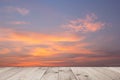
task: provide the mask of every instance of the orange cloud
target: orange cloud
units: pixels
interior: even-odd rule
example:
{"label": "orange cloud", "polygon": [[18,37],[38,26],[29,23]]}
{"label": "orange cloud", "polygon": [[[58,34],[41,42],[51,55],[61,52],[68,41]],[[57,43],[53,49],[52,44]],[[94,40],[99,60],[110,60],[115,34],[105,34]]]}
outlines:
{"label": "orange cloud", "polygon": [[94,14],[88,14],[90,15],[85,15],[87,16],[83,19],[79,19],[70,21],[68,22],[70,23],[63,25],[63,27],[68,29],[73,32],[80,32],[78,31],[85,32],[95,32],[102,29],[105,24],[103,22],[97,21],[95,20],[97,20],[97,16]]}
{"label": "orange cloud", "polygon": [[[65,45],[55,44],[51,45],[51,47],[49,48],[55,49],[53,50],[57,50],[53,52],[60,53],[67,53],[65,54],[74,53],[79,53],[77,54],[82,53],[89,54],[93,54],[93,51],[90,50],[85,48],[85,47],[91,45],[89,43],[81,42],[77,43],[72,44],[74,45]],[[69,44],[71,44],[70,42]]]}
{"label": "orange cloud", "polygon": [[21,62],[19,63],[11,66],[35,66],[35,65],[39,66],[43,66],[44,65],[39,62]]}
{"label": "orange cloud", "polygon": [[[58,35],[48,34],[39,33],[31,32],[26,32],[28,31],[24,32],[25,31],[17,32],[16,30],[10,29],[2,29],[0,30],[1,32],[0,31],[1,36],[0,34],[1,38],[0,36],[0,42],[7,42],[12,43],[11,46],[12,47],[14,44],[14,47],[17,47],[15,48],[11,48],[14,49],[11,51],[18,52],[16,53],[21,52],[22,52],[22,48],[20,47],[39,45],[45,45],[49,47],[50,48],[37,47],[33,47],[27,50],[29,51],[25,54],[27,54],[35,56],[49,56],[55,54],[62,53],[77,52],[78,49],[81,50],[84,50],[80,48],[80,46],[82,46],[81,47],[85,46],[87,44],[82,44],[81,42],[81,45],[80,45],[79,46],[77,44],[73,46],[68,46],[60,45],[57,43],[68,42],[75,42],[83,40],[85,38],[82,36],[78,36],[70,34],[69,35],[67,34],[62,34]],[[76,47],[78,46],[79,47],[79,48]],[[17,44],[20,43],[19,45]]]}
{"label": "orange cloud", "polygon": [[37,48],[39,47],[32,49],[30,53],[34,56],[51,56],[51,55],[55,54],[55,51],[51,50],[51,48]]}
{"label": "orange cloud", "polygon": [[0,49],[0,54],[6,54],[10,52],[11,52],[11,50],[7,48],[4,48]]}
{"label": "orange cloud", "polygon": [[74,36],[74,35],[69,36],[65,35],[60,35],[46,34],[39,33],[29,32],[25,31],[27,32],[22,31],[24,32],[17,32],[14,30],[9,29],[5,30],[6,29],[1,29],[0,32],[1,30],[0,35],[1,33],[0,41],[13,41],[18,42],[16,41],[20,42],[32,44],[39,44],[44,43],[44,44],[52,42],[60,42],[65,41],[70,42],[79,41],[83,39],[83,37]]}
{"label": "orange cloud", "polygon": [[[9,62],[4,64],[5,63],[0,64],[1,65],[21,66],[64,66],[71,65],[71,62],[75,63],[75,65],[79,63],[85,64],[83,63],[85,62],[89,62],[90,59],[91,61],[91,62],[98,59],[97,58],[89,57],[89,55],[100,54],[90,48],[87,48],[93,43],[87,42],[85,39],[88,37],[85,35],[78,35],[74,33],[68,32],[67,33],[63,32],[55,34],[47,34],[38,32],[22,31],[18,31],[14,29],[4,28],[0,28],[0,43],[2,43],[3,43],[2,46],[0,45],[2,48],[1,50],[0,48],[0,55],[8,55],[8,57],[3,57],[5,58],[0,59],[1,62],[4,61],[9,58],[10,60]],[[85,19],[81,19],[70,21],[70,23],[65,25],[64,26],[76,32],[80,31],[85,32],[94,32],[100,30],[101,30],[104,25],[102,22],[96,21],[97,17],[93,14],[89,15],[87,15]],[[12,24],[26,24],[23,22],[16,22]],[[102,59],[104,58],[101,58],[98,60]],[[7,45],[11,44],[10,45],[10,46]]]}
{"label": "orange cloud", "polygon": [[56,63],[60,63],[62,61],[40,61],[42,62],[38,61],[32,61],[30,62],[20,62],[14,65],[10,65],[13,66],[29,66],[27,67],[31,66],[57,66],[66,65],[64,64],[58,64],[56,65]]}
{"label": "orange cloud", "polygon": [[[4,44],[5,45],[1,45],[5,47],[0,51],[5,53],[0,53],[0,55],[6,54],[7,55],[15,56],[14,58],[10,57],[11,61],[8,62],[8,64],[0,64],[1,65],[21,66],[58,66],[64,66],[71,65],[71,61],[75,62],[75,64],[81,63],[84,61],[89,61],[89,59],[85,56],[81,56],[84,54],[91,55],[96,54],[96,52],[89,48],[85,48],[91,45],[91,43],[84,41],[86,38],[86,36],[73,34],[74,33],[66,32],[68,33],[63,32],[55,34],[49,34],[41,33],[26,31],[18,31],[14,29],[4,28],[0,28],[0,43],[9,43],[10,45],[10,47]],[[98,30],[98,26],[97,27],[96,29],[90,28],[92,24],[93,25],[99,25],[98,23],[88,23],[91,22],[96,18],[92,18],[88,16],[87,15],[87,20],[81,20],[82,23],[83,21],[86,26],[87,24],[87,28],[85,28],[89,31],[94,31]],[[20,56],[25,56],[23,55],[27,55],[26,57],[22,57]],[[6,60],[4,59],[6,58],[2,59],[0,60],[2,61]],[[76,24],[76,21],[73,22],[71,22]],[[92,60],[92,61],[96,58],[90,60]],[[65,54],[67,55],[64,55]],[[79,56],[76,56],[77,55]],[[15,60],[17,61],[14,61]],[[75,61],[76,60],[78,61]]]}

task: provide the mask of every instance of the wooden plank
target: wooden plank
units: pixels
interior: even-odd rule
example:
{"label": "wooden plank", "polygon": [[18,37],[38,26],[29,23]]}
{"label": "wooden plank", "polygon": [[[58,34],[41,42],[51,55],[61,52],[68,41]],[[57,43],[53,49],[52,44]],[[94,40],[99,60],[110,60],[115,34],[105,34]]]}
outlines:
{"label": "wooden plank", "polygon": [[119,70],[120,70],[120,67],[113,67],[111,68],[115,68]]}
{"label": "wooden plank", "polygon": [[[89,68],[85,71],[88,71],[93,75],[97,76],[99,80],[115,80],[113,79],[109,76],[105,75],[104,72],[105,70],[102,69],[104,68],[100,67],[92,67],[90,68]],[[99,72],[98,70],[101,69],[102,70],[103,70],[103,73]],[[99,69],[97,70],[95,69],[95,68]],[[108,73],[107,73],[108,75],[110,74]]]}
{"label": "wooden plank", "polygon": [[114,71],[115,71],[119,73],[120,73],[120,70],[118,68],[112,67],[107,68]]}
{"label": "wooden plank", "polygon": [[21,71],[21,68],[17,68],[11,67],[12,68],[6,71],[1,74],[0,75],[0,80],[6,80],[12,76],[13,76]]}
{"label": "wooden plank", "polygon": [[49,67],[48,69],[44,74],[40,80],[58,80],[58,67]]}
{"label": "wooden plank", "polygon": [[44,73],[47,69],[47,67],[42,68],[44,67],[33,67],[35,68],[31,67],[26,67],[28,68],[23,68],[23,70],[17,74],[16,74],[8,79],[6,80],[40,80],[40,79],[43,75]]}
{"label": "wooden plank", "polygon": [[5,67],[1,68],[0,66],[0,80],[120,80],[120,68],[118,67],[48,67],[50,68],[46,67]]}
{"label": "wooden plank", "polygon": [[87,75],[88,79],[85,80],[113,80],[108,76],[107,76],[98,71],[97,71],[94,69],[95,67],[94,68],[90,67],[78,67],[78,71],[80,72],[81,71],[88,74]]}
{"label": "wooden plank", "polygon": [[71,67],[71,69],[77,79],[78,80],[91,80],[91,78],[88,73],[85,72],[83,68],[82,70],[82,67],[78,68],[80,67]]}
{"label": "wooden plank", "polygon": [[0,74],[2,74],[2,73],[7,71],[8,70],[12,68],[10,67],[3,67],[1,68],[0,69]]}
{"label": "wooden plank", "polygon": [[120,80],[120,74],[117,72],[113,71],[109,69],[107,68],[109,67],[103,67],[101,68],[94,68],[94,70],[96,70],[104,75],[108,76],[109,77],[113,80]]}
{"label": "wooden plank", "polygon": [[75,76],[70,68],[71,67],[59,67],[59,80],[77,80],[75,77]]}

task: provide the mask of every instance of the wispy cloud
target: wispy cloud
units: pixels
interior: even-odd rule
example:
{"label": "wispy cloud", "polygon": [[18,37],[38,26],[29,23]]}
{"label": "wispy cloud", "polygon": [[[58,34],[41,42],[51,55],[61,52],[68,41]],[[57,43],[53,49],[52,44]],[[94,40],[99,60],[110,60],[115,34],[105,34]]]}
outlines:
{"label": "wispy cloud", "polygon": [[61,27],[63,27],[68,29],[69,30],[73,32],[95,32],[102,29],[105,24],[104,23],[97,20],[97,16],[93,13],[91,14],[86,15],[86,17],[82,19],[81,18],[74,20],[71,21],[71,20],[66,24]]}
{"label": "wispy cloud", "polygon": [[[26,31],[18,31],[11,29],[2,29],[4,28],[0,29],[0,42],[5,43],[3,42],[7,43],[6,42],[14,44],[19,43],[24,46],[33,46],[32,49],[31,48],[29,54],[31,54],[35,56],[47,55],[51,55],[53,54],[66,52],[68,53],[69,51],[74,52],[75,52],[76,49],[82,50],[85,51],[83,48],[81,49],[80,49],[80,45],[81,47],[85,46],[86,44],[81,43],[81,45],[74,44],[76,45],[72,46],[74,45],[66,46],[64,44],[60,44],[64,42],[67,43],[67,42],[72,43],[80,41],[81,41],[85,38],[82,36],[71,35],[65,34],[61,34],[63,35],[59,34],[61,35],[48,34],[39,33]],[[35,45],[39,45],[48,46],[46,47],[42,47],[38,46],[34,47]],[[4,46],[6,45],[1,45]],[[16,47],[18,47],[17,45]],[[11,46],[12,48],[12,45]],[[67,47],[69,48],[66,48]]]}
{"label": "wispy cloud", "polygon": [[[93,42],[87,41],[88,40],[88,36],[85,35],[87,34],[80,34],[68,32],[60,31],[62,32],[52,33],[45,33],[37,32],[22,30],[18,30],[10,28],[0,28],[0,65],[3,66],[75,66],[73,65],[82,66],[94,66],[106,64],[107,65],[117,65],[119,60],[120,60],[119,56],[120,56],[119,51],[112,51],[112,49],[108,50],[97,48],[95,44],[96,43],[95,40],[96,40],[99,42],[96,37],[94,41],[92,38]],[[98,21],[98,19],[96,22],[97,16],[93,14],[89,14],[91,15],[86,15],[85,19],[80,19],[71,21],[67,24],[63,26],[75,32],[80,32],[78,31],[85,32],[94,32],[98,31],[102,29],[104,25],[104,23]],[[29,23],[18,21],[14,21],[10,24],[19,25],[23,24],[27,24]],[[108,37],[107,35],[104,39],[108,42]],[[111,61],[116,62],[115,64],[112,64]],[[9,61],[6,61],[6,59],[9,59]],[[99,40],[104,40],[100,38]]]}
{"label": "wispy cloud", "polygon": [[9,6],[4,8],[9,12],[16,12],[24,16],[28,14],[29,14],[30,10],[26,8],[17,7]]}
{"label": "wispy cloud", "polygon": [[12,51],[9,50],[11,49],[6,48],[2,48],[0,51],[0,54],[7,54]]}
{"label": "wispy cloud", "polygon": [[17,25],[22,25],[31,24],[29,22],[21,21],[10,21],[12,22],[8,22],[8,24]]}
{"label": "wispy cloud", "polygon": [[11,41],[20,41],[30,43],[38,44],[46,41],[47,42],[61,42],[66,41],[71,42],[78,41],[82,39],[83,39],[83,37],[79,37],[74,35],[68,36],[70,35],[64,35],[66,34],[62,35],[57,36],[59,35],[50,34],[46,34],[34,32],[24,31],[17,31],[13,29],[9,29],[1,28],[0,30],[1,32],[0,33],[2,37],[0,38],[5,38],[2,40],[6,40],[4,39]]}

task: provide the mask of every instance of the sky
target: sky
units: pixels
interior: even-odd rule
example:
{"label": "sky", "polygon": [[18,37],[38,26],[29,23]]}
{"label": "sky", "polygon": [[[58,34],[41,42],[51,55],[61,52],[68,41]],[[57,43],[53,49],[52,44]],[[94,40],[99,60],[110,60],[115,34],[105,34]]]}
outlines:
{"label": "sky", "polygon": [[120,66],[120,11],[120,1],[118,0],[0,0],[0,66]]}

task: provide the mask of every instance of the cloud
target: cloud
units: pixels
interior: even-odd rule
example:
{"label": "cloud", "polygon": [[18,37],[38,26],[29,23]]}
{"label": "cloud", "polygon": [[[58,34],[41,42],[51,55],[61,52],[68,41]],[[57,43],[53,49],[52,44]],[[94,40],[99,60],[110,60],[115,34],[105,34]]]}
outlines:
{"label": "cloud", "polygon": [[49,34],[45,34],[41,33],[31,32],[27,31],[29,32],[25,31],[18,31],[11,29],[4,29],[6,28],[2,29],[4,28],[0,29],[1,33],[0,31],[1,36],[0,41],[15,41],[22,42],[37,44],[45,42],[59,42],[66,41],[71,42],[78,41],[84,38],[82,37],[75,36],[73,35],[69,36],[64,34],[65,35],[61,35],[57,36],[59,35]]}
{"label": "cloud", "polygon": [[[0,66],[100,66],[107,65],[112,66],[119,65],[120,63],[118,62],[120,59],[120,51],[115,51],[111,49],[109,50],[105,50],[105,47],[104,49],[96,48],[94,48],[99,46],[94,44],[93,46],[93,43],[96,39],[99,42],[96,37],[93,42],[92,41],[88,41],[88,36],[80,34],[68,32],[67,33],[62,31],[63,32],[53,33],[45,33],[29,31],[15,29],[9,28],[0,28]],[[72,28],[72,31],[79,32],[79,31],[86,32],[95,32],[101,30],[104,25],[100,26],[95,26],[95,24],[99,25],[103,23],[102,22],[94,21],[98,18],[93,14],[90,15],[87,15],[85,19],[81,19],[73,21],[70,23],[73,25],[80,23],[86,25],[86,27],[82,29]],[[13,22],[13,24],[17,25],[22,24],[26,24],[23,22],[24,23],[18,22]],[[94,25],[92,26],[96,29],[90,28],[92,27],[86,24]],[[108,42],[108,36],[103,39],[106,39]],[[99,40],[101,41],[102,39],[100,38]],[[67,27],[69,26],[65,26],[63,27]],[[72,27],[76,27],[78,26],[74,26]],[[9,61],[5,60],[8,59]]]}
{"label": "cloud", "polygon": [[29,10],[25,8],[16,8],[16,11],[20,13],[22,15],[27,15],[29,12]]}
{"label": "cloud", "polygon": [[0,49],[0,54],[7,54],[11,51],[7,48],[2,48],[4,49]]}
{"label": "cloud", "polygon": [[13,21],[9,22],[9,24],[16,25],[22,25],[31,24],[29,22],[21,21]]}
{"label": "cloud", "polygon": [[[83,49],[79,48],[85,46],[87,44],[82,43],[79,45],[76,43],[73,47],[73,45],[66,46],[63,44],[60,43],[72,43],[81,41],[85,38],[82,36],[71,35],[65,34],[61,34],[57,35],[53,34],[46,34],[33,32],[25,31],[17,31],[13,29],[9,29],[1,28],[0,31],[0,43],[3,43],[1,44],[0,45],[1,46],[6,48],[7,47],[6,44],[10,44],[11,46],[11,48],[9,47],[10,50],[12,47],[16,47],[16,48],[21,47],[26,47],[28,48],[26,53],[24,54],[27,54],[35,56],[46,56],[50,55],[57,54],[65,52],[67,53],[71,51],[72,52],[76,52],[76,49],[83,50],[85,51],[83,48],[81,48]],[[23,48],[21,49],[17,49],[17,51],[23,50],[23,52],[20,53],[23,53],[24,51],[24,49]],[[16,53],[16,49],[14,48],[13,53]],[[86,53],[87,51],[86,49],[86,51]],[[67,47],[69,48],[66,48]]]}
{"label": "cloud", "polygon": [[105,24],[104,23],[97,20],[97,16],[93,13],[91,14],[86,15],[86,17],[82,19],[81,18],[79,19],[74,20],[67,22],[69,23],[62,26],[62,27],[66,28],[71,31],[74,32],[95,32],[102,29]]}
{"label": "cloud", "polygon": [[24,16],[28,14],[29,14],[30,10],[26,8],[22,8],[18,7],[8,6],[9,7],[5,7],[5,11],[6,10],[9,12],[16,12]]}
{"label": "cloud", "polygon": [[[113,56],[113,53],[112,55],[108,57],[108,56],[105,55],[107,54],[80,54],[70,53],[68,54],[64,53],[60,53],[62,54],[57,54],[46,56],[39,56],[27,55],[23,54],[25,55],[21,54],[23,55],[19,54],[19,55],[14,54],[6,55],[2,56],[1,54],[0,59],[0,65],[3,66],[9,65],[10,66],[118,66],[119,64],[120,57],[119,56],[120,54],[117,54]],[[9,59],[9,61],[5,60],[8,59]]]}
{"label": "cloud", "polygon": [[[105,50],[95,50],[97,49],[92,46],[93,43],[89,42],[86,41],[87,36],[83,35],[79,35],[71,33],[65,33],[63,32],[55,34],[48,34],[37,32],[25,31],[21,30],[17,30],[10,28],[0,28],[0,65],[3,66],[77,66],[75,65],[82,66],[92,66],[105,65],[103,64],[110,65],[118,65],[119,63],[120,62],[115,62],[117,63],[113,64],[108,61],[113,61],[119,60],[119,51],[116,52],[115,51]],[[9,59],[9,61],[6,61],[6,59]],[[117,54],[112,54],[115,53]],[[118,54],[116,53],[118,52]],[[11,46],[8,46],[9,45]],[[98,64],[99,63],[101,64]]]}

